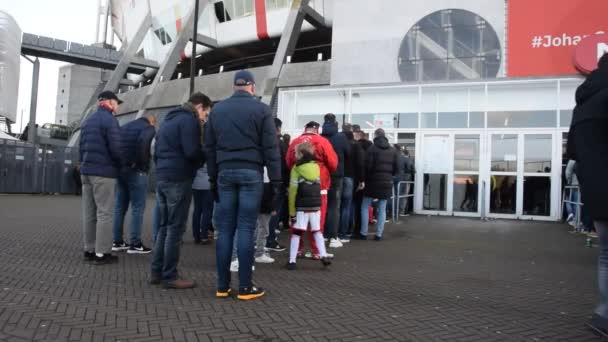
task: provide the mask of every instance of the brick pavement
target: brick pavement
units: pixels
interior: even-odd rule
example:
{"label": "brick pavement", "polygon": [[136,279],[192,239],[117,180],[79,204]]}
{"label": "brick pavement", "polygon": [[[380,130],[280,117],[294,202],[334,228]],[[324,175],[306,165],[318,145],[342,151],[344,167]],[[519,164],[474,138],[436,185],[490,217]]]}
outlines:
{"label": "brick pavement", "polygon": [[[185,291],[164,290],[147,284],[149,256],[121,254],[119,264],[100,266],[85,264],[81,258],[80,203],[78,198],[67,196],[0,195],[0,341],[416,341],[597,341],[596,337],[584,328],[583,323],[589,317],[596,300],[596,249],[584,248],[584,238],[568,234],[565,225],[507,221],[483,222],[468,219],[412,217],[397,225],[388,224],[384,242],[356,241],[336,251],[336,259],[330,270],[323,271],[317,262],[301,261],[297,272],[283,270],[287,252],[275,253],[277,264],[256,266],[255,282],[267,289],[267,297],[251,302],[214,299],[214,247],[193,245],[190,229],[185,236],[180,273],[199,282],[199,287]],[[144,226],[150,227],[152,201],[149,203]],[[144,240],[150,242],[150,229],[146,229]]]}

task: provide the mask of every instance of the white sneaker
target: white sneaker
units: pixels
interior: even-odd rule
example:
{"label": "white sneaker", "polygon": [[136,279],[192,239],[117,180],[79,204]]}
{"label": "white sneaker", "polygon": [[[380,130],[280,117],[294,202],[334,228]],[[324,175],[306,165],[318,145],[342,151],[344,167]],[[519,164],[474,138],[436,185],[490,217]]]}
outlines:
{"label": "white sneaker", "polygon": [[330,239],[329,247],[332,248],[338,248],[343,247],[343,244],[337,239],[334,238]]}
{"label": "white sneaker", "polygon": [[574,214],[572,213],[570,214],[569,214],[566,220],[566,222],[569,222],[573,220],[574,216]]}
{"label": "white sneaker", "polygon": [[272,263],[276,260],[274,259],[267,254],[265,252],[264,254],[260,256],[255,258],[255,262],[258,263]]}
{"label": "white sneaker", "polygon": [[346,238],[340,238],[339,240],[342,244],[349,243],[350,241],[350,239]]}
{"label": "white sneaker", "polygon": [[[231,262],[230,269],[231,272],[238,272],[239,270],[239,264],[238,260],[235,260]],[[255,265],[252,265],[252,271],[255,271]]]}
{"label": "white sneaker", "polygon": [[238,260],[235,260],[231,262],[230,267],[230,271],[233,272],[238,272],[239,268],[239,265]]}
{"label": "white sneaker", "polygon": [[334,258],[334,254],[330,253],[326,253],[326,257],[329,258],[333,259]]}

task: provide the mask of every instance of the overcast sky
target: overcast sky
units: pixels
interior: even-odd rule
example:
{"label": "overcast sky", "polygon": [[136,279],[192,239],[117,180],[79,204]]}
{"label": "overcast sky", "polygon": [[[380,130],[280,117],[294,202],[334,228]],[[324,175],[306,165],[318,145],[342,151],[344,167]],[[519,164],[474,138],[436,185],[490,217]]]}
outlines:
{"label": "overcast sky", "polygon": [[[96,28],[96,12],[97,0],[0,0],[0,10],[7,12],[14,17],[23,32],[29,33],[86,44],[94,44]],[[54,122],[55,118],[58,77],[58,68],[67,63],[41,59],[41,65],[37,113],[37,123]],[[20,132],[21,111],[24,111],[23,125],[27,124],[29,116],[32,70],[32,64],[21,57],[20,81],[18,105],[17,122],[13,127],[14,131]]]}

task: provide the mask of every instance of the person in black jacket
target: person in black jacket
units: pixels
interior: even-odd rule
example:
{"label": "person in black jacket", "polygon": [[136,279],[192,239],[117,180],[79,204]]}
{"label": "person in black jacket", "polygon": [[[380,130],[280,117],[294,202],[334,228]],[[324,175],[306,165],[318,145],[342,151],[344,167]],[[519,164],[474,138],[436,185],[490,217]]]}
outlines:
{"label": "person in black jacket", "polygon": [[278,206],[276,215],[271,216],[269,226],[269,232],[266,244],[266,248],[267,250],[280,252],[285,250],[286,248],[280,245],[277,240],[276,232],[279,228],[279,223],[283,217],[287,214],[287,197],[286,195],[289,184],[289,173],[290,171],[287,167],[285,158],[289,145],[282,139],[283,137],[281,133],[282,125],[282,121],[278,118],[274,118],[275,125],[280,154],[281,164],[281,174],[283,181],[283,185],[280,192],[277,195]]}
{"label": "person in black jacket", "polygon": [[338,158],[338,166],[335,172],[331,174],[331,183],[328,195],[327,213],[324,230],[325,237],[329,239],[329,248],[338,248],[344,246],[338,237],[338,227],[340,223],[340,206],[341,202],[345,163],[345,159],[350,158],[350,146],[345,135],[338,133],[338,124],[334,114],[329,113],[325,115],[323,127],[321,135],[329,140]]}
{"label": "person in black jacket", "polygon": [[360,214],[363,197],[363,183],[365,171],[365,158],[367,149],[373,145],[370,141],[366,139],[365,133],[361,129],[359,125],[356,124],[352,126],[354,139],[357,146],[357,152],[353,154],[356,159],[354,164],[363,165],[362,171],[358,175],[356,174],[354,194],[353,195],[353,213],[354,223],[351,232],[351,237],[360,238],[361,220],[360,222],[361,216]]}
{"label": "person in black jacket", "polygon": [[98,265],[116,262],[118,258],[111,254],[112,242],[112,218],[114,206],[116,182],[122,163],[120,128],[115,116],[121,102],[112,91],[105,91],[98,95],[99,106],[96,112],[92,113],[81,126],[79,151],[80,155],[80,169],[82,184],[84,255],[86,261],[93,261]]}
{"label": "person in black jacket", "polygon": [[361,239],[367,239],[369,219],[368,208],[374,199],[378,199],[378,221],[377,232],[375,236],[375,241],[380,241],[382,238],[386,216],[386,208],[387,200],[391,198],[393,189],[393,177],[397,174],[399,169],[398,160],[398,152],[390,145],[383,129],[377,129],[374,134],[374,145],[367,150],[366,163],[366,172],[364,178],[364,195],[361,208]]}
{"label": "person in black jacket", "polygon": [[568,154],[576,160],[577,172],[582,200],[584,207],[593,220],[599,237],[600,250],[598,273],[598,278],[600,297],[600,304],[596,307],[594,315],[588,325],[605,336],[608,334],[608,214],[605,197],[608,192],[608,183],[605,178],[608,171],[608,54],[604,54],[598,63],[598,68],[590,74],[576,92],[576,106],[574,110],[568,140]]}
{"label": "person in black jacket", "polygon": [[177,268],[183,236],[188,216],[191,199],[193,179],[198,169],[202,166],[204,157],[201,145],[201,131],[198,116],[202,116],[207,111],[210,104],[209,98],[200,92],[191,95],[187,103],[170,111],[161,125],[156,138],[154,159],[156,166],[156,173],[157,183],[156,187],[160,218],[160,225],[155,241],[151,269],[151,276],[150,283],[155,284],[162,284],[164,288],[185,289],[195,287],[194,281],[179,278]]}
{"label": "person in black jacket", "polygon": [[[122,152],[125,162],[118,177],[116,191],[116,202],[114,211],[113,232],[113,244],[112,251],[120,251],[127,250],[128,254],[149,254],[152,250],[142,244],[141,237],[141,232],[148,190],[148,173],[150,165],[151,154],[150,149],[152,141],[155,135],[156,119],[151,113],[143,117],[130,122],[121,127]],[[130,203],[131,211],[130,235],[129,244],[124,243],[123,234],[124,219]]]}
{"label": "person in black jacket", "polygon": [[359,186],[364,172],[364,156],[362,147],[354,140],[354,136],[351,124],[344,124],[342,133],[346,138],[350,146],[350,154],[344,158],[344,173],[343,186],[341,198],[340,220],[339,233],[339,238],[342,243],[346,243],[350,241],[348,235],[352,228],[353,220],[353,197],[355,188]]}
{"label": "person in black jacket", "polygon": [[222,298],[230,297],[230,266],[234,235],[237,234],[237,250],[239,265],[239,290],[238,299],[246,301],[264,296],[264,290],[253,285],[251,268],[253,263],[254,243],[254,233],[263,191],[263,169],[265,165],[275,194],[281,191],[282,184],[281,175],[281,164],[275,126],[270,108],[255,97],[255,79],[249,71],[240,71],[235,74],[234,83],[235,93],[229,98],[216,104],[209,117],[205,132],[205,149],[207,153],[210,184],[216,195],[215,220],[219,235],[216,246],[217,269],[218,279],[216,296]]}

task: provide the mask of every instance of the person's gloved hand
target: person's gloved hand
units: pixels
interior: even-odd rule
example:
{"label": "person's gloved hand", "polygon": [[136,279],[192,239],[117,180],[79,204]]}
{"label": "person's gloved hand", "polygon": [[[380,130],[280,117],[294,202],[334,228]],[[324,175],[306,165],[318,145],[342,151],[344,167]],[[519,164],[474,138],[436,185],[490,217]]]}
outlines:
{"label": "person's gloved hand", "polygon": [[271,202],[272,207],[271,207],[273,212],[277,213],[281,203],[280,202],[280,194],[282,190],[283,192],[283,183],[280,181],[275,181],[273,182],[272,183],[272,204]]}
{"label": "person's gloved hand", "polygon": [[219,194],[216,181],[214,181],[210,180],[210,190],[212,194],[214,201],[214,202],[219,203],[220,199],[219,198]]}

